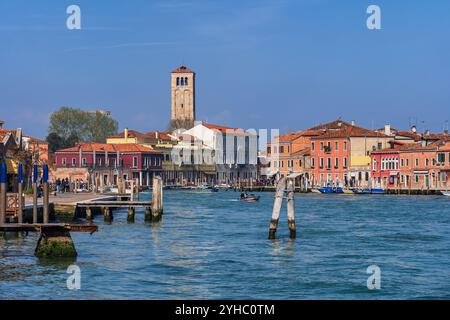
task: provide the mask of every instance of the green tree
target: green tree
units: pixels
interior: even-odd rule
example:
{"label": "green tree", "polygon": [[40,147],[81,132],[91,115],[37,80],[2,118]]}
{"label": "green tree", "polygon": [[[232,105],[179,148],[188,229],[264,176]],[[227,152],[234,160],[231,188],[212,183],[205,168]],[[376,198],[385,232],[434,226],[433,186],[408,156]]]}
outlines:
{"label": "green tree", "polygon": [[97,111],[86,111],[76,108],[62,107],[57,111],[52,113],[50,117],[49,131],[49,135],[56,142],[58,142],[56,136],[61,138],[63,147],[69,147],[78,142],[97,142],[101,143],[105,142],[107,137],[117,133],[118,126],[118,122],[105,112]]}

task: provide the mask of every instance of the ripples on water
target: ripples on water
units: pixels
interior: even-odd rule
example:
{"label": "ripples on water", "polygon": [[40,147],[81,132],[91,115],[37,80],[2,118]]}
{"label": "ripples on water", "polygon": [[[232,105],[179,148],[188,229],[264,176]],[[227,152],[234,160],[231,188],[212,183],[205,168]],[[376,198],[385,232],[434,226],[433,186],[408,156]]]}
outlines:
{"label": "ripples on water", "polygon": [[[142,211],[136,214],[136,224],[127,224],[125,211],[115,213],[114,222],[110,225],[103,224],[103,216],[97,216],[95,221],[100,227],[100,231],[93,235],[73,233],[73,237],[79,255],[76,261],[38,260],[33,255],[37,234],[19,238],[8,235],[8,240],[0,239],[0,299],[299,299],[405,299],[450,298],[450,199],[443,197],[310,195],[296,195],[297,230],[298,238],[294,241],[289,241],[285,206],[282,212],[276,241],[267,240],[273,197],[272,193],[263,193],[259,203],[242,203],[236,200],[239,194],[232,192],[167,191],[165,195],[165,216],[160,224],[144,224]],[[75,263],[81,267],[81,291],[71,291],[66,288],[66,266]],[[366,268],[374,263],[381,268],[381,291],[369,291],[366,286],[367,277]]]}

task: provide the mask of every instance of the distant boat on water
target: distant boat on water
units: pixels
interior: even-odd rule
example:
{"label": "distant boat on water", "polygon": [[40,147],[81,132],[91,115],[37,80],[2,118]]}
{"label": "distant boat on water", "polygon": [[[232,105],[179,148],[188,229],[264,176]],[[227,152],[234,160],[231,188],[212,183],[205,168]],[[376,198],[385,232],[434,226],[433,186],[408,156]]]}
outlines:
{"label": "distant boat on water", "polygon": [[364,189],[355,189],[352,191],[356,194],[386,194],[386,190],[381,188],[366,188]]}
{"label": "distant boat on water", "polygon": [[445,196],[450,196],[450,191],[441,191],[441,193]]}
{"label": "distant boat on water", "polygon": [[344,192],[342,187],[336,187],[329,186],[325,187],[322,187],[318,189],[320,193],[325,194],[329,194],[333,193],[340,194],[344,193]]}

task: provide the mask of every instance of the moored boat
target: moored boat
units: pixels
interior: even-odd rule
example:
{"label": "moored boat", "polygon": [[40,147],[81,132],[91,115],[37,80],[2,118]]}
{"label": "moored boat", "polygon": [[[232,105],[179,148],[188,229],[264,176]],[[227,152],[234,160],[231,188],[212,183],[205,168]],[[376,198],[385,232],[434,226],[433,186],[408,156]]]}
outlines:
{"label": "moored boat", "polygon": [[450,196],[450,191],[441,191],[441,193],[445,196]]}
{"label": "moored boat", "polygon": [[333,193],[340,194],[344,193],[342,187],[336,187],[329,186],[325,187],[322,187],[318,189],[322,194],[329,194]]}

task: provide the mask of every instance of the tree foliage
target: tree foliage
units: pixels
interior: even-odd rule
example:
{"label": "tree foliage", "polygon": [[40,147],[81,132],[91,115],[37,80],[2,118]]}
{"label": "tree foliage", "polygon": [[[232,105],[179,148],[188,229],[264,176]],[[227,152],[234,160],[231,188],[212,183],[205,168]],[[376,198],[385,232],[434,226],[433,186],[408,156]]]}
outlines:
{"label": "tree foliage", "polygon": [[118,122],[109,116],[109,115],[99,111],[93,112],[86,111],[76,108],[62,107],[57,111],[52,113],[50,117],[49,134],[47,137],[47,141],[51,150],[54,151],[63,148],[71,147],[75,144],[81,142],[93,142],[104,143],[107,137],[117,133],[118,126]]}

